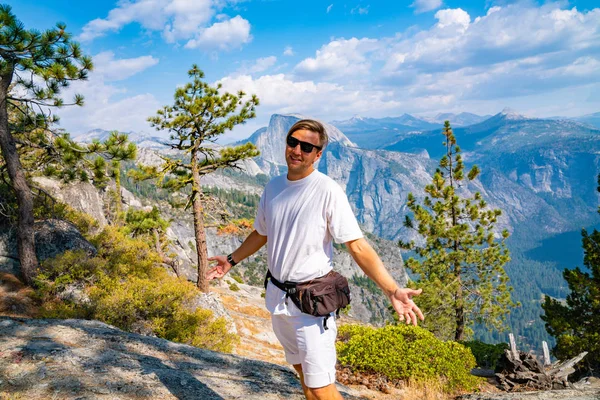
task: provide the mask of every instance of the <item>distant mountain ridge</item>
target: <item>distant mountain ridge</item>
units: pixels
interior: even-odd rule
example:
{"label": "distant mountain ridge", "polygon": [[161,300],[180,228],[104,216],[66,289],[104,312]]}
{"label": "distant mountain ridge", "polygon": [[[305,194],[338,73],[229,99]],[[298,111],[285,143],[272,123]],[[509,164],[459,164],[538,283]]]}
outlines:
{"label": "distant mountain ridge", "polygon": [[380,149],[404,137],[417,134],[424,131],[436,130],[440,130],[446,120],[450,120],[453,126],[462,126],[469,125],[483,121],[490,116],[481,116],[470,113],[466,113],[454,114],[450,113],[438,114],[434,117],[416,117],[406,113],[398,117],[372,118],[368,118],[356,116],[348,120],[336,121],[332,121],[331,124],[342,130],[350,140],[356,143],[358,147],[369,149]]}
{"label": "distant mountain ridge", "polygon": [[[159,136],[148,134],[144,132],[135,132],[131,131],[129,132],[119,132],[122,133],[126,133],[130,141],[141,147],[160,150],[169,148],[165,143],[169,140]],[[78,135],[72,138],[77,142],[84,143],[90,143],[94,140],[104,141],[110,136],[111,131],[100,129],[89,130],[87,133]]]}
{"label": "distant mountain ridge", "polygon": [[573,119],[573,120],[584,123],[600,128],[600,112],[596,112],[598,113],[589,114],[574,118]]}
{"label": "distant mountain ridge", "polygon": [[442,124],[447,120],[454,126],[458,127],[472,125],[483,121],[491,117],[491,115],[483,115],[483,116],[467,112],[462,112],[458,114],[450,113],[438,113],[435,117],[431,118],[425,118],[426,120],[437,123]]}
{"label": "distant mountain ridge", "polygon": [[[589,126],[573,120],[557,120],[528,117],[510,109],[506,109],[501,112],[479,123],[465,127],[452,128],[459,141],[460,146],[464,151],[491,152],[507,152],[523,147],[536,147],[542,144],[551,146],[554,141],[568,142],[571,149],[587,150],[587,141],[596,141],[600,136],[600,129]],[[444,150],[440,145],[442,141],[441,130],[433,130],[414,135],[399,137],[397,142],[384,147],[385,150],[414,152],[426,149],[432,157],[440,157]]]}

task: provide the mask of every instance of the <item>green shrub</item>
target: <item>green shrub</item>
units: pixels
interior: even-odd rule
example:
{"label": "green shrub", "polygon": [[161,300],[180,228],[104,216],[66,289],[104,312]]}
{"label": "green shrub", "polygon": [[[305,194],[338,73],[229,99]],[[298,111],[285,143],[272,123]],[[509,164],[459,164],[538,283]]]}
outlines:
{"label": "green shrub", "polygon": [[[158,337],[219,351],[231,351],[238,337],[227,331],[226,321],[222,318],[214,319],[212,311],[200,309],[191,312],[187,307],[199,293],[193,284],[177,277],[170,276],[164,268],[160,267],[160,257],[144,239],[134,239],[125,235],[123,231],[113,227],[108,227],[91,240],[98,250],[98,256],[90,257],[83,252],[66,252],[56,258],[46,260],[42,263],[36,283],[36,294],[42,303],[41,316],[55,318],[81,318],[96,319],[130,331],[140,324],[150,328]],[[59,294],[72,284],[79,288],[88,296],[89,301],[81,303],[60,299]]]}
{"label": "green shrub", "polygon": [[53,294],[61,290],[67,285],[75,283],[86,284],[93,284],[105,277],[112,277],[125,278],[131,276],[160,279],[163,275],[164,269],[159,267],[161,258],[145,240],[133,239],[125,235],[118,229],[114,227],[108,227],[90,241],[97,249],[98,257],[89,257],[82,251],[68,251],[52,259],[45,260],[41,265],[37,285],[48,290]]}
{"label": "green shrub", "polygon": [[240,290],[239,286],[235,283],[231,283],[229,286],[229,288],[231,291],[235,291],[236,292]]}
{"label": "green shrub", "polygon": [[71,301],[67,301],[54,298],[43,302],[40,313],[40,318],[59,319],[93,319],[93,313],[90,309],[84,305],[75,303]]}
{"label": "green shrub", "polygon": [[160,337],[173,341],[190,344],[197,347],[206,348],[216,351],[225,352],[231,352],[234,344],[239,341],[239,337],[233,334],[227,332],[227,323],[224,317],[214,319],[212,311],[199,309],[194,312],[185,311],[176,313],[173,319],[162,326],[157,332]]}
{"label": "green shrub", "polygon": [[242,276],[237,272],[235,272],[229,275],[238,283],[243,284],[244,282]]}
{"label": "green shrub", "polygon": [[148,321],[153,325],[157,321],[173,319],[176,313],[180,311],[186,303],[190,301],[196,293],[192,284],[169,276],[165,271],[161,279],[152,279],[129,276],[124,279],[107,277],[89,290],[91,300],[95,305],[95,315],[98,319],[125,330],[130,330],[136,322],[143,320]]}
{"label": "green shrub", "polygon": [[78,251],[67,251],[54,258],[44,260],[41,264],[39,273],[36,277],[36,285],[41,296],[42,300],[51,300],[46,296],[53,296],[61,292],[68,286],[77,283],[84,285],[89,284],[93,284],[101,274],[106,274],[109,268],[105,259],[98,257],[89,257],[82,249]]}
{"label": "green shrub", "polygon": [[431,333],[423,328],[403,325],[391,325],[381,328],[377,328],[355,325],[344,325],[339,327],[337,347],[339,364],[349,367],[355,372],[378,373],[384,375],[389,379],[407,381],[411,379],[417,382],[426,382],[435,379],[441,380],[445,385],[445,389],[449,392],[457,390],[473,390],[478,384],[478,379],[470,375],[470,370],[476,366],[475,360],[469,349],[456,342],[442,342]]}
{"label": "green shrub", "polygon": [[91,239],[91,243],[98,249],[98,257],[106,260],[108,269],[105,273],[109,276],[122,277],[130,275],[151,278],[159,271],[164,270],[158,267],[161,262],[161,258],[151,246],[150,242],[140,239],[136,239],[128,237],[116,227],[107,227],[99,234],[95,238]]}
{"label": "green shrub", "polygon": [[507,343],[491,344],[476,340],[459,342],[470,349],[475,358],[478,368],[495,369],[505,349],[509,349],[509,345]]}
{"label": "green shrub", "polygon": [[87,238],[90,233],[99,227],[98,221],[88,214],[77,210],[66,204],[65,203],[57,202],[49,204],[45,201],[41,201],[45,198],[36,197],[34,203],[34,217],[36,220],[52,218],[60,219],[68,221],[75,225],[82,235]]}

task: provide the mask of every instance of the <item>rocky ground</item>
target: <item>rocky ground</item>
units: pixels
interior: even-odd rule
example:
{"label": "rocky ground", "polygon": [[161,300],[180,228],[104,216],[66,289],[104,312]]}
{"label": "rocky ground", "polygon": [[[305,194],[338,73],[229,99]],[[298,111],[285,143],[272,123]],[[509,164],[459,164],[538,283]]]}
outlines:
{"label": "rocky ground", "polygon": [[[21,307],[27,296],[21,292],[26,289],[14,276],[5,273],[0,278],[0,296],[3,300],[0,305],[0,364],[0,399],[237,399],[303,399],[301,387],[295,372],[285,361],[283,351],[271,330],[270,315],[266,312],[260,288],[239,284],[240,290],[232,291],[226,281],[214,288],[205,303],[223,303],[232,330],[238,333],[240,340],[233,355],[218,353],[160,339],[126,332],[97,321],[71,320],[46,320],[27,318],[36,312],[31,305]],[[338,386],[346,399],[376,399],[385,400],[400,397],[392,394],[387,395],[361,387]]]}
{"label": "rocky ground", "polygon": [[[286,367],[233,355],[217,353],[167,341],[162,339],[127,333],[98,321],[68,320],[43,320],[2,317],[0,321],[0,393],[22,399],[240,399],[303,399],[300,385],[294,373]],[[346,398],[351,399],[361,398],[348,389],[341,388]]]}

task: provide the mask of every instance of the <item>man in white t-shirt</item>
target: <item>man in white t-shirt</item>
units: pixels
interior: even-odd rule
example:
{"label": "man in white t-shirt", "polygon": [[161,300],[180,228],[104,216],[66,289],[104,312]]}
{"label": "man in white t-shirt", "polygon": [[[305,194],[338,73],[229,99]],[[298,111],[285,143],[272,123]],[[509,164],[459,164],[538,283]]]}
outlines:
{"label": "man in white t-shirt", "polygon": [[[207,273],[207,279],[221,278],[237,263],[258,251],[263,245],[268,244],[268,268],[273,278],[280,282],[303,282],[326,275],[333,267],[333,241],[344,244],[361,269],[380,287],[390,300],[400,319],[416,325],[418,318],[423,319],[423,314],[410,298],[420,294],[421,290],[399,288],[373,249],[364,238],[344,192],[337,183],[314,168],[313,164],[319,160],[328,141],[326,132],[322,124],[313,120],[300,120],[292,126],[287,135],[285,155],[288,168],[287,174],[272,179],[266,186],[261,199],[254,225],[255,229],[237,250],[227,256],[218,256],[208,259],[218,264]],[[335,386],[335,366],[336,362],[335,341],[337,330],[333,317],[324,324],[324,318],[302,313],[293,302],[288,302],[284,291],[269,282],[266,294],[266,306],[272,315],[273,330],[284,348],[286,359],[299,373],[304,393],[307,399],[342,399]]]}

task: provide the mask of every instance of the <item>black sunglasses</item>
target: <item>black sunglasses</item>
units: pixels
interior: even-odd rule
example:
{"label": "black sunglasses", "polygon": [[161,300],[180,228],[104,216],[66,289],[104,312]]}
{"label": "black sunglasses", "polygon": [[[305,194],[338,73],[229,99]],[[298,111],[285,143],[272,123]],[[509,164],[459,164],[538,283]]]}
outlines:
{"label": "black sunglasses", "polygon": [[291,148],[295,148],[299,143],[300,145],[301,151],[305,153],[310,153],[312,152],[314,148],[316,148],[320,151],[322,148],[322,146],[317,146],[311,143],[306,142],[298,140],[298,139],[290,135],[289,135],[286,140],[287,145]]}

